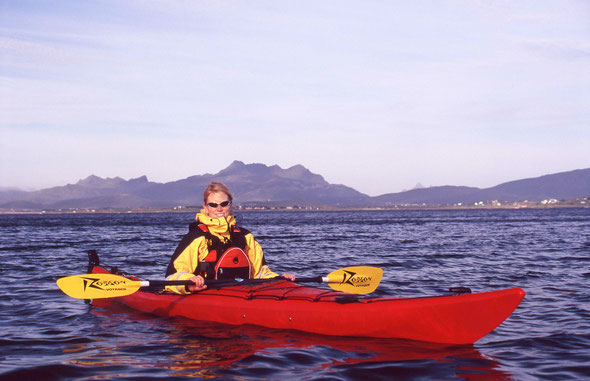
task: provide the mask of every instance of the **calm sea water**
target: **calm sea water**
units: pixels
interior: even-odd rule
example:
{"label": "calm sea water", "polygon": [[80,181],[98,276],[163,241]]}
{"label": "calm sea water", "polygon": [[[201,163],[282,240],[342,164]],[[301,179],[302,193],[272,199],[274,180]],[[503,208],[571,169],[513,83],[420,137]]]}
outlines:
{"label": "calm sea water", "polygon": [[474,292],[519,286],[528,293],[523,303],[504,324],[474,345],[448,347],[408,341],[338,338],[252,327],[233,327],[179,319],[153,317],[129,311],[96,308],[62,294],[54,283],[58,277],[85,273],[88,249],[97,249],[103,262],[145,278],[162,279],[171,254],[194,214],[26,215],[0,215],[0,249],[2,284],[0,291],[0,378],[22,380],[196,378],[253,379],[494,379],[581,379],[590,377],[590,209],[520,210],[329,212],[252,212],[240,214],[238,222],[253,232],[265,250],[267,260],[276,272],[288,271],[301,276],[323,275],[343,266],[368,265],[383,267],[384,276],[377,295],[414,296],[443,294],[450,286],[469,286]]}

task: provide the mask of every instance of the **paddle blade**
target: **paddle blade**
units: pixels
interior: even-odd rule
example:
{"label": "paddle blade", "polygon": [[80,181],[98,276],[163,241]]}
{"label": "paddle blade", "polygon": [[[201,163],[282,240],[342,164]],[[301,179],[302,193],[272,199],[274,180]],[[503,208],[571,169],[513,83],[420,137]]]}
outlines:
{"label": "paddle blade", "polygon": [[110,274],[86,274],[80,275],[64,277],[57,280],[58,287],[66,294],[71,297],[81,299],[93,299],[118,297],[128,295],[137,291],[141,285],[141,281],[134,281],[118,275]]}
{"label": "paddle blade", "polygon": [[357,266],[336,270],[328,275],[329,285],[334,290],[357,294],[367,294],[373,292],[378,286],[381,280],[383,272],[382,268],[363,266]]}

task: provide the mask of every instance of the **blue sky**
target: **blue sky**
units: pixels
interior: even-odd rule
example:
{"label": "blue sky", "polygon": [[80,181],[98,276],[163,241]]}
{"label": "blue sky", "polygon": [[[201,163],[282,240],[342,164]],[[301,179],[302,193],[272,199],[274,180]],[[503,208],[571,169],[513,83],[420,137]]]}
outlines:
{"label": "blue sky", "polygon": [[234,160],[286,167],[301,164],[331,183],[345,184],[372,196],[411,188],[416,184],[488,187],[510,180],[590,167],[590,4],[586,1],[247,1],[0,1],[0,185],[34,189],[71,183],[91,175],[131,178],[147,175],[150,180],[164,182],[221,170]]}

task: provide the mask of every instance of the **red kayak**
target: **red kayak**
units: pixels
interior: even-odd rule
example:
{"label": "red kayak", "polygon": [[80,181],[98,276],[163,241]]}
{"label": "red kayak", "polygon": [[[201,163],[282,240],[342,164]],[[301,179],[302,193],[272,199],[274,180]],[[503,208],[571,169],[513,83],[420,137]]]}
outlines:
{"label": "red kayak", "polygon": [[[214,289],[208,289],[191,295],[180,295],[163,292],[138,291],[130,295],[109,299],[94,299],[93,305],[106,306],[114,302],[139,311],[160,316],[179,316],[191,319],[235,325],[249,324],[279,329],[290,329],[325,335],[384,338],[395,338],[447,344],[472,344],[492,331],[512,314],[526,294],[521,288],[515,288],[481,293],[415,298],[361,298],[357,296],[320,288],[306,286],[285,280],[249,285],[238,285]],[[91,273],[109,273],[105,269],[95,266],[91,269]]]}

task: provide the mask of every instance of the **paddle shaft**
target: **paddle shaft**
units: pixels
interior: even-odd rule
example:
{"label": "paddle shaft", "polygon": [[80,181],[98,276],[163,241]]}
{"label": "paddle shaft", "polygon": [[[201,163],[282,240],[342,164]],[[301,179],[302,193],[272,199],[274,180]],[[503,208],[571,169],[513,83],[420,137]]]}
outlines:
{"label": "paddle shaft", "polygon": [[329,283],[329,278],[327,277],[317,276],[315,277],[307,277],[297,278],[296,277],[295,282],[308,283]]}
{"label": "paddle shaft", "polygon": [[[273,278],[257,279],[235,280],[231,279],[223,280],[206,280],[205,284],[209,286],[215,286],[235,284],[235,285],[246,284],[261,283],[268,281],[283,279],[282,277],[277,277]],[[189,280],[147,280],[145,281],[140,281],[140,287],[154,287],[177,286],[189,286],[195,284]],[[316,276],[318,277],[297,278],[295,282],[306,283],[328,283],[329,281],[328,277]]]}

